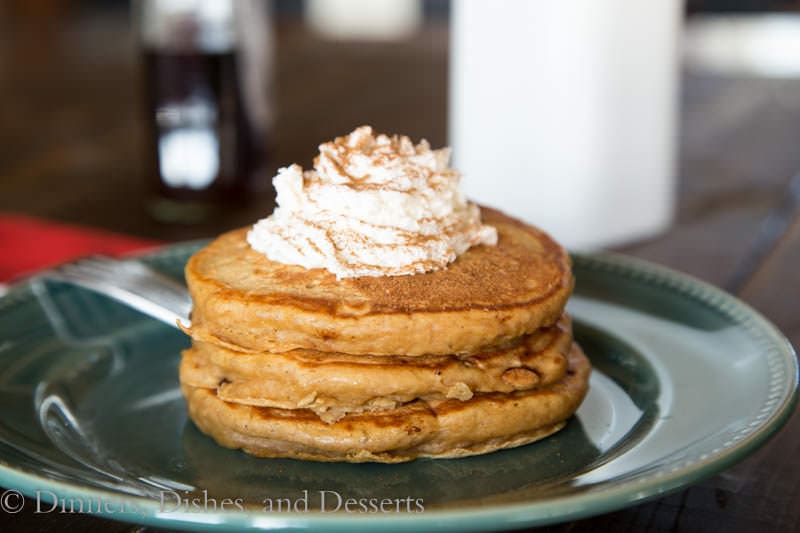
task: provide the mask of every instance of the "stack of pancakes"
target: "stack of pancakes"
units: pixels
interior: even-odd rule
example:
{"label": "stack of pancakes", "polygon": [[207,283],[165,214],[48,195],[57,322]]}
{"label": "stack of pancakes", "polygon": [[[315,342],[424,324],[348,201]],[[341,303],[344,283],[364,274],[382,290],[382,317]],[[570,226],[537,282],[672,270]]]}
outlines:
{"label": "stack of pancakes", "polygon": [[242,449],[257,456],[357,462],[399,462],[421,457],[459,457],[522,445],[557,432],[578,407],[587,390],[590,365],[573,338],[564,307],[574,285],[568,256],[561,247],[541,231],[486,208],[482,219],[498,229],[498,245],[473,247],[443,270],[418,275],[338,279],[327,271],[277,263],[249,248],[245,228],[224,234],[193,256],[186,267],[186,277],[193,300],[191,347],[183,353],[179,377],[193,422],[223,446]]}

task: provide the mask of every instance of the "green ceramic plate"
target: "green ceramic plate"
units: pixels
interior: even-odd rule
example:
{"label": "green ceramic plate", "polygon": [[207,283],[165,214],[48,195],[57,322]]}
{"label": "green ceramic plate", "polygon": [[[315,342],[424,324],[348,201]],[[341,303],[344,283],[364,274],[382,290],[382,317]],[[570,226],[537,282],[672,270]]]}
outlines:
{"label": "green ceramic plate", "polygon": [[[217,446],[188,422],[176,379],[179,351],[189,342],[181,333],[102,297],[73,287],[36,280],[13,287],[0,303],[0,485],[34,498],[43,510],[79,511],[165,527],[210,530],[251,526],[271,529],[382,530],[491,530],[545,524],[610,511],[681,488],[733,464],[757,448],[788,419],[796,395],[798,367],[791,345],[770,323],[736,299],[693,279],[649,264],[613,256],[577,256],[574,266],[579,285],[568,309],[574,315],[576,335],[595,365],[590,392],[575,418],[557,435],[522,448],[457,460],[423,460],[401,465],[357,465],[257,459]],[[169,274],[179,278],[185,261],[197,245],[182,245],[165,249],[144,259]],[[6,491],[0,505],[14,506],[18,495]]]}

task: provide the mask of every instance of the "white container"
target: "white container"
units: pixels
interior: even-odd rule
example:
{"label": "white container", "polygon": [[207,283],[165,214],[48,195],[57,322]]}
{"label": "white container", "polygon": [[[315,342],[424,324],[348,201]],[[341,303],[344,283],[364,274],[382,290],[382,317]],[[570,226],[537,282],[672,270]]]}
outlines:
{"label": "white container", "polygon": [[324,37],[331,39],[386,40],[407,38],[418,29],[422,18],[422,6],[420,0],[305,0],[305,17],[311,28]]}
{"label": "white container", "polygon": [[674,168],[679,35],[682,24],[682,2],[678,0],[564,0],[560,2],[461,0],[452,3],[452,25],[449,127],[455,167],[464,172],[463,187],[472,200],[497,208],[543,228],[570,248],[591,249],[620,243],[652,235],[666,228],[672,220],[675,191]]}

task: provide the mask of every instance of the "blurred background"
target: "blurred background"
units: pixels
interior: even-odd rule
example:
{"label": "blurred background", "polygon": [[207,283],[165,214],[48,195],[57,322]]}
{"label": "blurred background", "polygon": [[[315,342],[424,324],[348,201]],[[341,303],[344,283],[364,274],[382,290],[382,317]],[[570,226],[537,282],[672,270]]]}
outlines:
{"label": "blurred background", "polygon": [[[22,231],[32,224],[63,223],[118,233],[148,243],[208,237],[268,215],[274,206],[270,180],[277,168],[294,162],[310,166],[318,144],[367,123],[381,131],[428,139],[435,148],[451,143],[469,195],[542,226],[573,248],[610,247],[682,268],[730,289],[743,282],[792,227],[798,188],[791,180],[800,168],[800,3],[794,1],[720,0],[659,3],[661,8],[627,0],[599,3],[576,0],[548,9],[534,3],[430,0],[217,0],[6,0],[0,4],[0,179],[0,249],[7,254],[48,236]],[[6,280],[20,270],[13,265],[5,270]]]}
{"label": "blurred background", "polygon": [[[0,12],[0,287],[42,267],[89,253],[121,254],[186,239],[206,238],[269,215],[275,204],[270,180],[278,167],[296,162],[309,167],[320,143],[367,123],[379,131],[428,139],[434,147],[451,144],[469,196],[542,226],[573,249],[608,248],[687,272],[736,294],[769,317],[796,346],[800,341],[800,320],[795,304],[800,292],[800,0],[565,0],[560,2],[468,0],[135,0],[2,0]],[[796,414],[777,438],[747,461],[681,493],[588,521],[582,530],[796,530],[800,525],[800,418]],[[62,530],[62,517],[52,516],[51,530]],[[42,525],[44,518],[29,515],[24,523]]]}

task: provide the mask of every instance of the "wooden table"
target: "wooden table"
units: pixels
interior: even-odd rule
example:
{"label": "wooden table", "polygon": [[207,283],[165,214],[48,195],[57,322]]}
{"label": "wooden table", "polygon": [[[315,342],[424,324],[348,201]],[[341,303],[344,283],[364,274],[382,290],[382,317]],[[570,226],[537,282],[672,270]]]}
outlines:
{"label": "wooden table", "polygon": [[[59,30],[40,35],[8,27],[0,33],[0,211],[15,211],[170,241],[209,236],[267,214],[272,209],[269,197],[260,198],[250,207],[234,210],[200,226],[167,226],[149,219],[143,207],[147,193],[141,162],[144,142],[136,54],[124,14],[95,15],[73,19]],[[679,208],[674,226],[660,237],[622,247],[622,252],[662,263],[730,290],[773,320],[795,345],[800,345],[800,315],[795,308],[800,297],[800,180],[790,181],[800,170],[800,81],[730,78],[687,72],[683,81],[679,167]],[[430,24],[412,41],[371,45],[326,43],[311,35],[297,21],[280,21],[277,39],[277,122],[274,132],[273,167],[296,161],[308,166],[318,143],[367,122],[379,129],[426,137],[435,145],[445,144],[447,29],[443,23]],[[796,412],[783,430],[756,454],[725,472],[681,492],[622,511],[548,528],[553,531],[701,531],[800,531],[800,415]],[[50,531],[73,530],[144,531],[136,527],[88,516],[23,514],[0,516],[2,531]]]}

